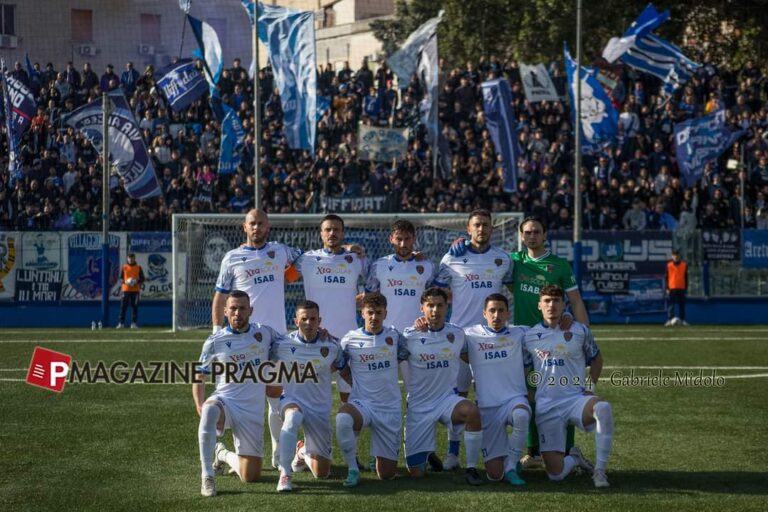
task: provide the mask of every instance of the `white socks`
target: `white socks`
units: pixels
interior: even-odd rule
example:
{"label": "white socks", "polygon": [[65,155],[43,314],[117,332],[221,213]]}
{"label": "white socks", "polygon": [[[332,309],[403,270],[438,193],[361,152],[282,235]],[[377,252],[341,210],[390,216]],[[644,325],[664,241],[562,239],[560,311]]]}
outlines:
{"label": "white socks", "polygon": [[551,474],[547,472],[548,478],[553,481],[560,481],[566,478],[574,468],[577,464],[574,458],[568,455],[563,458],[563,469],[559,474],[555,475]]}
{"label": "white socks", "polygon": [[465,430],[463,435],[465,446],[466,464],[467,468],[473,468],[477,466],[477,462],[482,448],[482,431],[471,432]]}
{"label": "white socks", "polygon": [[596,421],[596,431],[595,435],[596,453],[596,461],[595,468],[605,470],[611,450],[613,433],[613,425],[612,406],[607,402],[601,401],[594,404],[593,415]]}
{"label": "white socks", "polygon": [[216,432],[216,426],[220,416],[221,410],[218,405],[209,403],[204,403],[202,407],[198,432],[198,438],[201,464],[202,468],[202,477],[214,477],[213,466],[215,447],[217,437]]}
{"label": "white socks", "polygon": [[349,413],[338,413],[336,416],[336,432],[337,442],[342,452],[345,462],[349,469],[359,471],[356,459],[356,437],[354,431],[354,419]]}
{"label": "white socks", "polygon": [[280,414],[280,397],[267,397],[267,400],[269,408],[268,422],[272,444],[272,455],[279,454],[279,439],[282,426],[282,420]]}
{"label": "white socks", "polygon": [[297,409],[287,409],[285,412],[285,418],[279,436],[279,466],[282,473],[289,475],[292,473],[291,466],[298,437],[298,431],[303,422],[303,415],[301,411]]}
{"label": "white socks", "polygon": [[224,450],[224,460],[230,467],[230,468],[234,470],[238,476],[242,477],[240,473],[240,458],[234,451]]}
{"label": "white socks", "polygon": [[522,456],[523,451],[525,447],[529,424],[530,416],[529,411],[521,407],[516,407],[511,412],[507,420],[512,426],[512,431],[509,435],[507,444],[508,448],[508,455],[504,464],[504,471],[505,473],[511,470],[515,470],[518,462]]}

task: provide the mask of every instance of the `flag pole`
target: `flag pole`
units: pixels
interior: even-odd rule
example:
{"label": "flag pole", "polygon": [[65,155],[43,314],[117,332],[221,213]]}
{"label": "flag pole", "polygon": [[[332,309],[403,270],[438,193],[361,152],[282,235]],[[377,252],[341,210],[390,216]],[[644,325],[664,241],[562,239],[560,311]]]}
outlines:
{"label": "flag pole", "polygon": [[581,39],[582,29],[582,0],[577,0],[576,37],[576,77],[575,124],[575,146],[574,169],[574,205],[573,228],[573,268],[576,285],[581,289],[582,277],[581,267],[582,251],[582,200],[580,188],[581,184],[580,174],[582,163],[581,138],[581,75],[582,43]]}
{"label": "flag pole", "polygon": [[108,327],[109,317],[109,276],[110,272],[109,251],[109,212],[110,204],[109,181],[110,170],[109,157],[109,120],[112,105],[107,92],[104,92],[102,96],[103,102],[103,117],[102,128],[103,132],[102,143],[102,156],[103,160],[102,181],[102,251],[101,280],[102,295],[101,302],[101,322],[104,327]]}
{"label": "flag pole", "polygon": [[260,66],[259,61],[258,34],[258,7],[257,0],[253,0],[252,46],[252,51],[254,58],[254,96],[253,100],[254,110],[254,209],[261,209],[262,205],[260,175],[260,133],[261,129],[259,91],[259,70]]}

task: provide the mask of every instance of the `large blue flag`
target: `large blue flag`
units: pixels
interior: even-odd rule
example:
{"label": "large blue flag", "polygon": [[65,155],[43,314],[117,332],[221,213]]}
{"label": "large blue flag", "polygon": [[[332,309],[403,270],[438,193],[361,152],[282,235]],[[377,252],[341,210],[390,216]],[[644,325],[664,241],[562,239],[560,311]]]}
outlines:
{"label": "large blue flag", "polygon": [[19,156],[19,143],[23,134],[30,125],[36,109],[36,104],[33,94],[22,82],[0,71],[0,76],[3,98],[3,111],[5,119],[5,125],[9,151],[9,171],[14,182],[23,177]]}
{"label": "large blue flag", "polygon": [[725,123],[725,110],[718,110],[706,116],[675,124],[674,131],[678,167],[685,180],[685,187],[692,187],[702,175],[704,167],[707,163],[716,159],[742,135],[744,131],[730,132]]}
{"label": "large blue flag", "polygon": [[211,91],[215,91],[215,86],[218,82],[223,69],[223,55],[222,50],[218,36],[211,25],[189,15],[186,15],[197,41],[199,50],[204,65],[205,77],[209,84]]}
{"label": "large blue flag", "polygon": [[672,94],[686,83],[701,65],[684,56],[680,48],[659,37],[652,32],[669,18],[669,11],[659,13],[652,4],[648,4],[638,18],[625,32],[622,38],[612,38],[606,46],[603,52],[603,57],[611,63],[617,59],[638,70],[656,76],[664,82],[663,93],[667,96]]}
{"label": "large blue flag", "polygon": [[[126,191],[131,198],[141,199],[159,196],[161,192],[152,162],[148,154],[132,111],[121,90],[108,93],[113,106],[109,119],[109,158],[111,163],[117,167],[118,173],[123,180]],[[99,98],[73,111],[66,120],[67,124],[84,133],[99,152],[103,154],[103,101]]]}
{"label": "large blue flag", "polygon": [[189,60],[182,60],[174,64],[170,65],[162,72],[163,76],[158,80],[158,84],[168,100],[170,105],[173,110],[178,112],[183,110],[206,93],[208,88],[205,80],[195,67],[193,61]]}
{"label": "large blue flag", "polygon": [[401,89],[406,88],[409,84],[413,73],[417,71],[421,58],[421,54],[425,47],[436,33],[437,25],[441,22],[444,11],[441,10],[436,17],[428,20],[412,33],[408,37],[403,46],[387,58],[387,64],[393,72],[398,78],[398,85]]}
{"label": "large blue flag", "polygon": [[585,142],[591,144],[602,144],[612,141],[618,132],[618,114],[607,94],[596,77],[596,73],[594,69],[582,66],[577,74],[577,63],[572,59],[567,47],[564,47],[564,53],[568,83],[568,90],[573,113],[571,118],[575,121],[577,80],[581,80],[581,119],[579,124],[581,128],[582,137]]}
{"label": "large blue flag", "polygon": [[497,79],[481,83],[483,98],[484,110],[486,117],[486,125],[493,141],[496,152],[501,155],[504,169],[504,182],[503,187],[506,192],[515,192],[517,188],[517,163],[520,152],[518,142],[515,117],[511,105],[511,89],[508,81],[503,79]]}
{"label": "large blue flag", "polygon": [[[259,39],[268,46],[269,60],[272,64],[275,82],[280,95],[285,129],[289,146],[294,149],[306,149],[314,152],[316,129],[317,90],[315,34],[313,13],[293,10],[278,6],[258,3],[258,25]],[[242,2],[251,17],[252,8],[244,1]]]}
{"label": "large blue flag", "polygon": [[218,170],[218,174],[230,174],[235,172],[237,166],[241,160],[240,151],[245,143],[245,131],[239,118],[236,111],[223,102],[221,105],[225,114],[221,126],[221,139]]}
{"label": "large blue flag", "polygon": [[418,69],[418,73],[424,88],[424,95],[419,106],[421,121],[426,127],[433,156],[433,168],[436,169],[439,149],[438,138],[440,134],[438,122],[438,97],[439,91],[437,34],[435,32],[431,39],[425,44],[421,53]]}

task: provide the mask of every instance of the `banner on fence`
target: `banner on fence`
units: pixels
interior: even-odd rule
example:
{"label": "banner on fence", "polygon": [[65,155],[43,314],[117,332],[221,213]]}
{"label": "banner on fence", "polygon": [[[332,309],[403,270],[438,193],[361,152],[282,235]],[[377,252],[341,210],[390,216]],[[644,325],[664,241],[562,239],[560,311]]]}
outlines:
{"label": "banner on fence", "polygon": [[703,229],[701,232],[701,238],[703,254],[704,259],[710,261],[739,261],[741,247],[739,230],[717,230]]}
{"label": "banner on fence", "polygon": [[405,156],[408,146],[408,128],[383,128],[360,125],[358,135],[358,155],[360,159],[381,162],[387,162],[391,163],[394,160],[401,161]]}
{"label": "banner on fence", "polygon": [[65,272],[57,270],[44,270],[18,269],[16,272],[16,277],[15,300],[19,302],[56,302],[60,301],[61,297],[62,284]]}
{"label": "banner on fence", "polygon": [[761,230],[751,229],[742,231],[742,266],[748,268],[764,268],[768,267],[768,230]]}

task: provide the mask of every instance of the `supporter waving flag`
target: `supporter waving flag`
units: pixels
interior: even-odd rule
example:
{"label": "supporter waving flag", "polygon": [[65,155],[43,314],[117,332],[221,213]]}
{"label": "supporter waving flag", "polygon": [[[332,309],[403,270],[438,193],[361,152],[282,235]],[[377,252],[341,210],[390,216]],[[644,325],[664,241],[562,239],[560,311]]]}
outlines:
{"label": "supporter waving flag", "polygon": [[22,177],[19,159],[19,142],[23,134],[28,127],[35,112],[36,104],[33,94],[22,82],[4,72],[0,73],[2,81],[3,111],[5,118],[5,126],[8,139],[9,157],[9,171],[14,180]]}

